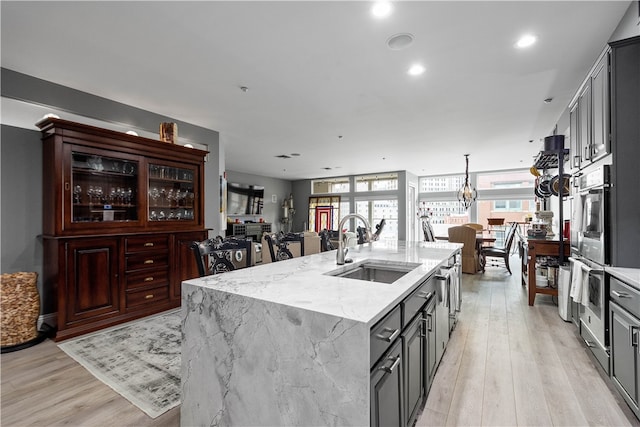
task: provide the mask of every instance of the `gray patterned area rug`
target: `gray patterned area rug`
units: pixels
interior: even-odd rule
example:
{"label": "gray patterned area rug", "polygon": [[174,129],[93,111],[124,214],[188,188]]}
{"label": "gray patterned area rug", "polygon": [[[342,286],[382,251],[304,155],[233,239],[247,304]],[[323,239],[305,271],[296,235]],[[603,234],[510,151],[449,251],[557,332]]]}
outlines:
{"label": "gray patterned area rug", "polygon": [[153,419],[180,404],[181,326],[180,309],[131,322],[57,344],[67,354],[78,362],[96,377],[138,407]]}

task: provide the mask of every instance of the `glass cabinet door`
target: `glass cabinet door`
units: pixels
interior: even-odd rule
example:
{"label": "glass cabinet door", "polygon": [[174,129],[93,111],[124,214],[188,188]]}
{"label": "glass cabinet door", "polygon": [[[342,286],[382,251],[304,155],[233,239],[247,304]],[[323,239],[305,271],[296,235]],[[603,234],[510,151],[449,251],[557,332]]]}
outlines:
{"label": "glass cabinet door", "polygon": [[148,193],[148,217],[149,222],[164,221],[179,221],[184,222],[196,220],[195,180],[196,176],[195,168],[176,167],[158,164],[150,163],[148,174],[149,178]]}
{"label": "glass cabinet door", "polygon": [[138,221],[137,197],[139,162],[132,160],[72,151],[72,177],[71,184],[72,208],[71,223],[100,222],[131,222]]}

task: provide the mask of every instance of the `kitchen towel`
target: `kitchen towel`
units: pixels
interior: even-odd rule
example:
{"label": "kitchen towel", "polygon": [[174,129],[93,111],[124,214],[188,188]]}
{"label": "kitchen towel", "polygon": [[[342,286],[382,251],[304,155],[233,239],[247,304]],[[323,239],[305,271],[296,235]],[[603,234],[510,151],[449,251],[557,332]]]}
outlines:
{"label": "kitchen towel", "polygon": [[571,264],[571,284],[570,297],[575,301],[580,303],[582,302],[583,282],[583,267],[585,267],[584,263],[570,257],[569,259]]}
{"label": "kitchen towel", "polygon": [[583,263],[581,267],[582,273],[582,288],[581,299],[580,301],[583,306],[588,306],[589,302],[589,291],[590,293],[589,285],[589,281],[590,273],[592,269]]}

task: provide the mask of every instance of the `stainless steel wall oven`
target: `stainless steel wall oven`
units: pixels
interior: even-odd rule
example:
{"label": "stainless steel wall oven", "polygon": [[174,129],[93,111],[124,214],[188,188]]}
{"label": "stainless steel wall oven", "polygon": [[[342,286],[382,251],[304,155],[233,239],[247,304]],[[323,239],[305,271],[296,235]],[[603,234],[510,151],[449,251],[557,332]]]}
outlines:
{"label": "stainless steel wall oven", "polygon": [[[572,205],[571,243],[572,255],[571,259],[572,277],[583,275],[581,283],[584,296],[580,313],[580,333],[586,344],[591,350],[607,373],[609,373],[609,352],[608,285],[605,279],[604,268],[610,262],[610,248],[608,240],[610,198],[609,189],[609,165],[600,164],[582,171],[573,178],[576,189]],[[577,272],[577,267],[583,271]]]}

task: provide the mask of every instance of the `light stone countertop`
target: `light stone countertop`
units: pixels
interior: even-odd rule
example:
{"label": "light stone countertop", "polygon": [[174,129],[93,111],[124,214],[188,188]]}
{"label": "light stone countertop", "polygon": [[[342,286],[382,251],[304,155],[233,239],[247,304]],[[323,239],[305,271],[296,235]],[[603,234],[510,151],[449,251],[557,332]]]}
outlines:
{"label": "light stone countertop", "polygon": [[185,283],[241,296],[334,316],[363,323],[372,326],[405,297],[427,276],[436,271],[437,267],[463,246],[459,243],[437,242],[409,242],[399,241],[387,242],[381,241],[350,248],[346,256],[356,264],[366,260],[373,260],[391,263],[416,263],[421,265],[391,284],[371,282],[331,276],[324,274],[339,269],[347,269],[354,264],[336,265],[336,252],[332,251],[238,270],[231,272],[186,281]]}
{"label": "light stone countertop", "polygon": [[611,275],[626,283],[635,288],[640,290],[640,268],[610,267],[605,267],[605,271]]}

